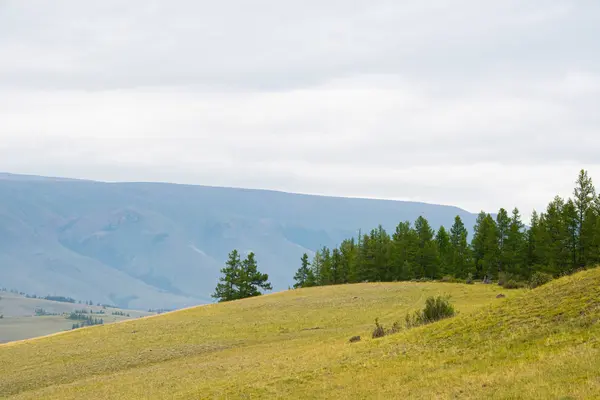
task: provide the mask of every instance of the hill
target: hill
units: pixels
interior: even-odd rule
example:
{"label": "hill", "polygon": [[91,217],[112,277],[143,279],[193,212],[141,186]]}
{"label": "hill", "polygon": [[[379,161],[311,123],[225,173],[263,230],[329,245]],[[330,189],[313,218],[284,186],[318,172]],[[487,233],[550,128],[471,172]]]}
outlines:
{"label": "hill", "polygon": [[[496,298],[501,289],[497,285],[433,283],[379,283],[347,285],[296,290],[227,303],[208,305],[108,326],[94,327],[44,338],[0,346],[0,393],[16,398],[248,398],[541,398],[599,398],[600,382],[597,372],[600,368],[600,268],[561,279],[531,291],[504,291],[508,298]],[[412,310],[421,308],[427,295],[449,293],[460,314],[456,317],[375,340],[370,338],[375,317],[388,326]],[[348,343],[348,337],[362,335],[362,342]]]}
{"label": "hill", "polygon": [[269,274],[275,290],[288,288],[304,251],[310,255],[322,245],[333,246],[361,229],[368,230],[386,221],[392,231],[398,222],[406,220],[414,221],[419,215],[425,215],[434,227],[451,225],[455,216],[460,215],[468,228],[474,225],[475,215],[454,207],[408,202],[322,197],[268,191],[152,183],[105,183],[88,181],[0,174],[0,286],[39,295],[56,294],[129,308],[177,308],[209,302],[228,252],[235,248],[243,254],[252,251],[256,252],[260,270]]}
{"label": "hill", "polygon": [[[149,312],[129,310],[122,310],[115,308],[105,308],[101,306],[54,301],[37,298],[30,298],[17,294],[0,291],[0,339],[1,343],[32,338],[63,331],[70,330],[75,321],[67,319],[62,315],[84,309],[89,312],[97,313],[92,316],[103,319],[104,323],[110,323],[154,314]],[[42,310],[46,315],[36,315],[36,310]]]}

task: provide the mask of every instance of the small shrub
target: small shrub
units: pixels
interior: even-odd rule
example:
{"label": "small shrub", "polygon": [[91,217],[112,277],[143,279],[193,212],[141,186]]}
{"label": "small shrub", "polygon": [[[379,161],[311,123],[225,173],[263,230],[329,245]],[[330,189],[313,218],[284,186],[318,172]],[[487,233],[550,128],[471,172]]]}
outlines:
{"label": "small shrub", "polygon": [[549,282],[553,279],[552,275],[546,273],[540,272],[535,272],[532,276],[529,282],[529,287],[533,289],[534,288],[541,286]]}
{"label": "small shrub", "polygon": [[425,308],[421,311],[416,311],[413,315],[409,314],[406,315],[405,322],[407,328],[415,327],[421,325],[427,324],[454,316],[456,313],[454,308],[450,303],[448,297],[437,296],[439,297],[429,297],[426,301]]}
{"label": "small shrub", "polygon": [[516,281],[517,280],[510,279],[502,285],[505,289],[517,289],[522,288],[526,286],[524,283]]}
{"label": "small shrub", "polygon": [[438,298],[430,297],[426,300],[426,304],[425,308],[422,313],[424,321],[428,323],[454,316],[455,312],[454,307],[450,303],[447,297],[438,296]]}
{"label": "small shrub", "polygon": [[376,327],[374,331],[373,330],[372,338],[377,338],[384,337],[386,333],[384,328],[383,326],[379,324],[378,319],[375,320]]}

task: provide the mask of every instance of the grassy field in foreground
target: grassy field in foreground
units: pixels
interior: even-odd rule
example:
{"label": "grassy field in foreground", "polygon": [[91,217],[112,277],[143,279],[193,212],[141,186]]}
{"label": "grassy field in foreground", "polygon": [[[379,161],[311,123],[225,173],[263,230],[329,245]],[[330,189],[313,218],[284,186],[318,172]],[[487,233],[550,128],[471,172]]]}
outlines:
{"label": "grassy field in foreground", "polygon": [[[600,398],[600,326],[600,268],[564,278],[532,291],[504,291],[496,285],[467,285],[443,283],[376,283],[302,289],[222,304],[210,305],[111,325],[89,328],[44,338],[0,346],[0,396],[27,399],[103,398],[107,399],[166,398],[407,398],[416,399],[447,398],[520,398],[565,399]],[[449,294],[460,313],[457,317],[378,339],[370,339],[376,316],[386,326],[404,318],[406,312],[421,308],[428,295]],[[347,340],[354,335],[362,335],[362,342],[351,344]],[[502,291],[508,298],[495,298]]]}

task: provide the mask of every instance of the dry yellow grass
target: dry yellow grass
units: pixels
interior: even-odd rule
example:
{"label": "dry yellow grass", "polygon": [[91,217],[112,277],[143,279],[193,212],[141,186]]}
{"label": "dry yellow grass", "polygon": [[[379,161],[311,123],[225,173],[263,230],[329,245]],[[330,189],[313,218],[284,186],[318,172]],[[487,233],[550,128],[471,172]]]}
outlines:
{"label": "dry yellow grass", "polygon": [[[409,398],[413,399],[450,398],[600,398],[600,351],[598,319],[600,315],[600,270],[590,270],[531,291],[505,291],[506,299],[495,298],[502,288],[491,285],[468,285],[441,283],[372,283],[297,290],[228,303],[198,307],[173,313],[105,326],[93,327],[45,338],[0,346],[0,395],[11,398],[34,399],[98,398],[102,399],[169,398],[181,399],[242,398]],[[449,294],[460,313],[457,317],[378,339],[369,338],[377,316],[385,326],[403,318],[406,312],[421,308],[428,295]],[[347,340],[354,335],[362,335],[362,342],[351,344]]]}

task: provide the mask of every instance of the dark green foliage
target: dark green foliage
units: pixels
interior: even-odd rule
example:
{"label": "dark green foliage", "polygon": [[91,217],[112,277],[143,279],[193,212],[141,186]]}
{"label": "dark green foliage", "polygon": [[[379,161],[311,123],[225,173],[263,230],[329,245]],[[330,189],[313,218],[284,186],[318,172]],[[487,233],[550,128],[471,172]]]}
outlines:
{"label": "dark green foliage", "polygon": [[445,281],[458,281],[464,279],[469,285],[477,279],[487,283],[499,279],[503,286],[522,287],[537,271],[556,276],[572,273],[583,266],[593,266],[600,262],[600,200],[586,171],[582,171],[579,176],[573,199],[565,200],[558,196],[553,199],[543,213],[532,212],[529,229],[523,224],[519,210],[515,207],[510,215],[505,209],[500,209],[496,218],[485,212],[479,213],[474,229],[473,239],[469,245],[467,231],[460,217],[456,217],[453,225],[449,231],[444,227],[440,227],[436,234],[425,217],[419,217],[412,226],[408,221],[400,222],[391,237],[380,225],[366,234],[359,233],[356,239],[344,240],[338,248],[332,249],[325,247],[316,252],[310,268],[301,267],[296,278],[297,282],[309,282],[305,286],[363,282],[392,281],[421,281],[441,279]]}
{"label": "dark green foliage", "polygon": [[271,284],[268,281],[268,274],[259,273],[254,253],[249,253],[246,259],[242,261],[237,250],[233,250],[230,254],[226,265],[221,271],[223,275],[216,287],[215,293],[211,296],[221,302],[257,296],[262,295],[259,289],[268,290],[272,290]]}
{"label": "dark green foliage", "polygon": [[549,282],[553,279],[552,275],[542,272],[537,271],[533,274],[529,282],[529,287],[533,289],[534,288],[541,286]]}
{"label": "dark green foliage", "polygon": [[438,297],[429,297],[426,301],[425,307],[422,311],[418,311],[413,314],[407,314],[405,320],[406,327],[409,328],[431,323],[454,316],[456,312],[448,297],[436,296]]}

